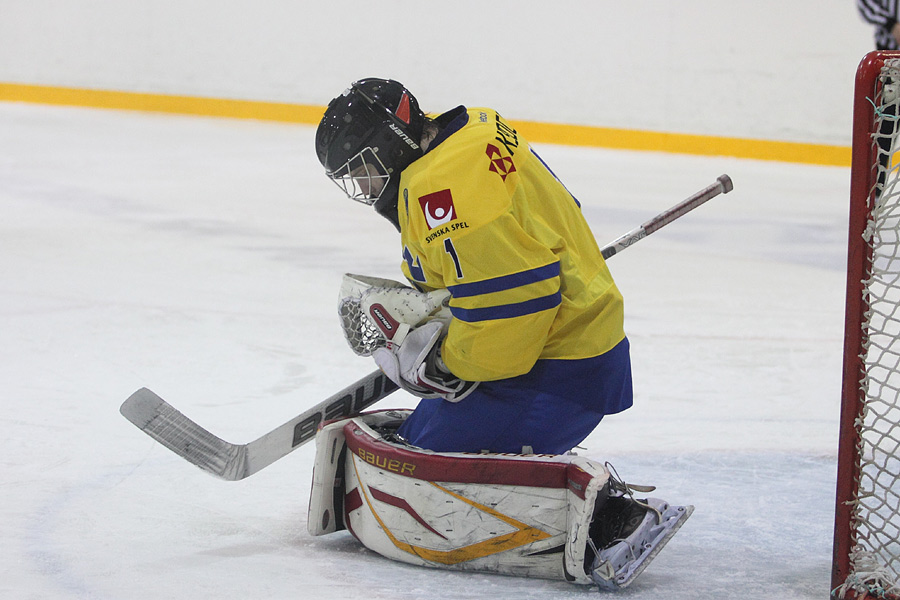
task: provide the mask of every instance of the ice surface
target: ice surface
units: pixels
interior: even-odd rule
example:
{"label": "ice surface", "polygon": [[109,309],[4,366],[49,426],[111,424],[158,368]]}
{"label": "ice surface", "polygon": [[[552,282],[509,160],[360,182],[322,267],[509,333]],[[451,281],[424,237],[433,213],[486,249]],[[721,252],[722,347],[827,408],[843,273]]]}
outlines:
{"label": "ice surface", "polygon": [[[340,333],[335,310],[341,275],[347,271],[400,279],[398,238],[389,224],[361,205],[348,201],[322,174],[313,151],[312,127],[0,103],[0,388],[2,392],[0,597],[45,599],[258,598],[374,599],[589,598],[600,592],[563,583],[428,570],[392,563],[363,549],[347,534],[310,538],[305,523],[314,449],[310,444],[243,482],[223,483],[177,458],[118,415],[119,404],[139,387],[148,386],[201,424],[229,441],[246,443],[371,371],[373,364],[350,353]],[[547,146],[537,148],[580,201],[602,245],[728,173],[735,188],[609,261],[626,299],[627,329],[632,342],[637,400],[635,408],[608,419],[585,441],[581,455],[612,462],[625,480],[658,486],[658,495],[676,504],[695,504],[697,512],[623,597],[639,599],[824,598],[828,594],[837,431],[849,171],[841,168]],[[415,400],[397,393],[384,406],[407,407]]]}

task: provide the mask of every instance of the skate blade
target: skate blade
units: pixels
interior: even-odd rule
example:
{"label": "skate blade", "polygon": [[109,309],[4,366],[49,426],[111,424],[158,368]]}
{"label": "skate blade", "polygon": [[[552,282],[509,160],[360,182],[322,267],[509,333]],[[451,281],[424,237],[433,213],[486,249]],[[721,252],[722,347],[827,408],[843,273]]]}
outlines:
{"label": "skate blade", "polygon": [[601,583],[597,582],[600,589],[611,590],[623,589],[632,583],[643,571],[681,527],[694,511],[694,505],[689,505],[680,507],[671,507],[684,511],[673,524],[666,530],[665,534],[660,537],[653,543],[653,547],[638,558],[628,572],[619,575]]}

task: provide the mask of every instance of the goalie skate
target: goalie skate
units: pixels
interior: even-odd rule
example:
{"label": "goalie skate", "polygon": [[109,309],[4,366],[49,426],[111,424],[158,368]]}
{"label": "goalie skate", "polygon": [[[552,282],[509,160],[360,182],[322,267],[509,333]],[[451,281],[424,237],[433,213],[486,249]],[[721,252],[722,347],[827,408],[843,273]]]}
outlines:
{"label": "goalie skate", "polygon": [[694,511],[694,506],[671,506],[665,501],[654,498],[638,501],[626,496],[610,497],[592,525],[592,534],[596,526],[601,542],[595,550],[595,556],[590,572],[591,577],[601,590],[614,590],[627,587],[650,563]]}

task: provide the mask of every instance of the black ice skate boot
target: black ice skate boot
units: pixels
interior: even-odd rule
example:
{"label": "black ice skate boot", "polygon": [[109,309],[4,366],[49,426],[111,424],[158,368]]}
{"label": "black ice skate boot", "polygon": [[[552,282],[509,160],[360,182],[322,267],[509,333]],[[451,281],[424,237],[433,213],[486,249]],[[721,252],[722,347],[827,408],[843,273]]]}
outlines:
{"label": "black ice skate boot", "polygon": [[[671,506],[666,502],[657,498],[634,499],[629,488],[623,484],[615,485],[607,498],[598,499],[596,512],[590,527],[591,546],[594,551],[592,560],[586,569],[595,583],[602,589],[619,589],[628,586],[644,569],[693,512],[694,506]],[[587,562],[592,558],[589,552],[585,557]]]}

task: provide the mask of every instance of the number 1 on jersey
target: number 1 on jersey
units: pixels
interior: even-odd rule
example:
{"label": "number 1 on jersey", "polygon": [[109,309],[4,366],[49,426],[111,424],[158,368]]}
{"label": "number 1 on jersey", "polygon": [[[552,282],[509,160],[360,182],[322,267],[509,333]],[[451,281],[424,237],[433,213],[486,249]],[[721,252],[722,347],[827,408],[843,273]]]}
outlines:
{"label": "number 1 on jersey", "polygon": [[445,238],[444,243],[445,251],[449,254],[453,261],[455,266],[457,280],[461,280],[463,278],[463,274],[459,258],[451,238]]}

